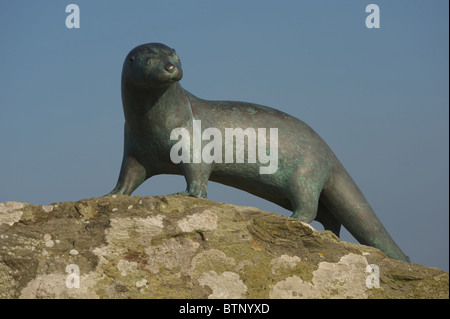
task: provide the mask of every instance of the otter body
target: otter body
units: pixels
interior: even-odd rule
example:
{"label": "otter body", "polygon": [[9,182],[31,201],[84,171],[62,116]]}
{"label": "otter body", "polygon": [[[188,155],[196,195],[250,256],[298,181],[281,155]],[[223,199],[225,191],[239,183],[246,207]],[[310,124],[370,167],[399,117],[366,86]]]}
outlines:
{"label": "otter body", "polygon": [[[183,174],[187,183],[187,190],[178,194],[206,198],[208,180],[238,188],[275,203],[293,212],[292,217],[307,223],[317,220],[338,236],[342,224],[361,243],[378,248],[394,259],[409,260],[395,243],[379,220],[355,183],[328,146],[307,124],[287,114],[272,108],[245,102],[209,101],[198,98],[182,88],[178,81],[182,78],[181,64],[174,50],[162,44],[151,43],[139,46],[132,50],[125,59],[122,75],[122,96],[125,119],[125,137],[123,161],[117,185],[110,194],[130,194],[147,179],[158,174]],[[245,163],[227,163],[224,152],[221,160],[208,163],[194,161],[191,152],[190,161],[174,162],[170,155],[174,145],[179,141],[170,138],[174,129],[185,128],[193,141],[194,120],[201,120],[201,128],[215,128],[224,133],[228,129],[243,128],[266,129],[277,128],[278,147],[277,170],[270,174],[260,174],[261,162],[249,163],[249,140],[245,139]],[[201,140],[202,147],[207,144],[209,140]],[[192,142],[187,147],[194,153]],[[268,133],[266,140],[271,141]]]}

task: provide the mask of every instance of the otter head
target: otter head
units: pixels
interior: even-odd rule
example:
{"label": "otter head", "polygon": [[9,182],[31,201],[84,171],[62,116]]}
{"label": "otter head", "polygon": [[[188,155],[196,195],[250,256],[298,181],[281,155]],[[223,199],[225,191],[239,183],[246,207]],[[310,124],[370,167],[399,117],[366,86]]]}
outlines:
{"label": "otter head", "polygon": [[150,43],[138,46],[129,52],[124,62],[122,74],[122,83],[126,82],[131,85],[150,89],[161,89],[166,88],[175,82],[181,80],[183,73],[181,67],[181,63],[174,49],[172,49],[163,44],[157,43]]}

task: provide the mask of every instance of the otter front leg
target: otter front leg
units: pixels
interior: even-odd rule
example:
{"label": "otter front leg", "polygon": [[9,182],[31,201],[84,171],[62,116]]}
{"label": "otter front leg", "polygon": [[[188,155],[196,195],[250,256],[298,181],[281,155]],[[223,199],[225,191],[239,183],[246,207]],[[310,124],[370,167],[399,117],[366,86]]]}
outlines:
{"label": "otter front leg", "polygon": [[122,194],[129,195],[139,186],[146,180],[146,171],[144,167],[137,161],[135,157],[131,156],[126,156],[123,160],[122,165],[117,184],[113,191],[112,191],[105,196],[116,194]]}
{"label": "otter front leg", "polygon": [[177,194],[195,197],[207,198],[207,186],[210,174],[211,174],[212,166],[204,163],[198,163],[200,164],[192,163],[182,163],[181,168],[185,177],[187,185],[186,191]]}

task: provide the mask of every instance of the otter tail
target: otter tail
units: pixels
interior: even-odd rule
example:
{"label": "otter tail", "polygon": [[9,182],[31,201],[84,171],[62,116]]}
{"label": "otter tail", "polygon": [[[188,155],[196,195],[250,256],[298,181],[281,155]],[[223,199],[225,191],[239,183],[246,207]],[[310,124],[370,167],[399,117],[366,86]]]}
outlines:
{"label": "otter tail", "polygon": [[322,192],[320,200],[325,205],[327,209],[361,244],[368,245],[379,249],[385,253],[388,257],[409,262],[409,258],[405,255],[391,237],[383,225],[374,212],[361,191],[342,165],[339,165],[333,174],[329,184]]}

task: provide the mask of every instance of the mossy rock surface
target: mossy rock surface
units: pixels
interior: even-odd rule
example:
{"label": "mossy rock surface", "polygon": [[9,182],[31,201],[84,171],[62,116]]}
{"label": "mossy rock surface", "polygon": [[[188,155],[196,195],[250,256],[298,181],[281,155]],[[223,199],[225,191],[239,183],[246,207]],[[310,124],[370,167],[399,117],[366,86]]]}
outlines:
{"label": "mossy rock surface", "polygon": [[[449,298],[449,274],[439,269],[392,260],[376,248],[343,242],[329,231],[317,231],[308,225],[274,213],[265,212],[252,207],[244,207],[181,196],[137,197],[116,195],[41,206],[15,202],[0,203],[0,298],[264,298]],[[379,273],[378,280],[373,279],[376,267]]]}

